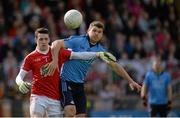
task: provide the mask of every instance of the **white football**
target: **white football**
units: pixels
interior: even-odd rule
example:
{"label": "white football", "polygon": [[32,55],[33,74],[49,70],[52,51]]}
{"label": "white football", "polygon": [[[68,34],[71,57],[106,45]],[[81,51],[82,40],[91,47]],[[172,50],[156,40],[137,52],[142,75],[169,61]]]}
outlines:
{"label": "white football", "polygon": [[71,29],[75,29],[79,27],[80,27],[81,24],[83,19],[82,14],[77,10],[73,9],[68,11],[67,11],[64,16],[64,22],[67,28]]}

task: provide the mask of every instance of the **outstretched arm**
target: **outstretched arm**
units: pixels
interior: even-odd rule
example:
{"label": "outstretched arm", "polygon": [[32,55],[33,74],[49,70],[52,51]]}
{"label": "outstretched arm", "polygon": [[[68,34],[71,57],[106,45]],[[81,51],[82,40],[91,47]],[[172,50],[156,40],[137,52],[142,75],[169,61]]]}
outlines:
{"label": "outstretched arm", "polygon": [[86,60],[98,57],[98,56],[97,52],[71,52],[70,60],[71,59],[79,59]]}
{"label": "outstretched arm", "polygon": [[[87,60],[98,57],[99,58],[106,62],[107,63],[111,60],[108,57],[110,53],[104,52],[71,52],[70,60],[71,59],[78,59]],[[52,62],[46,65],[48,72],[46,75],[43,76],[49,76],[53,75],[54,71],[58,68],[58,57],[59,51],[61,47],[58,45],[61,45],[62,42],[57,42],[51,47],[53,47],[52,52],[53,58]]]}
{"label": "outstretched arm", "polygon": [[124,69],[123,67],[116,62],[111,61],[110,60],[109,65],[112,69],[113,70],[120,76],[127,80],[129,83],[130,88],[133,90],[141,91],[139,90],[141,90],[141,86],[132,79]]}
{"label": "outstretched arm", "polygon": [[133,90],[137,89],[135,90],[140,91],[141,87],[141,86],[134,81],[128,74],[121,65],[119,65],[116,61],[116,57],[114,57],[111,53],[105,52],[99,52],[100,58],[101,59],[109,65],[112,69],[113,70],[120,76],[127,80],[129,83],[130,88]]}

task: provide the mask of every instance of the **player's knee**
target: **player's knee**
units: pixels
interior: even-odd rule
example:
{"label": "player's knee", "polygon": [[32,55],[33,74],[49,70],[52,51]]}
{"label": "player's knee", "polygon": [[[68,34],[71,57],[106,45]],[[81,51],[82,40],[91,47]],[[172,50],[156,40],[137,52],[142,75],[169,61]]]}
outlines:
{"label": "player's knee", "polygon": [[67,117],[72,117],[76,115],[76,109],[75,105],[68,105],[64,107],[64,116]]}

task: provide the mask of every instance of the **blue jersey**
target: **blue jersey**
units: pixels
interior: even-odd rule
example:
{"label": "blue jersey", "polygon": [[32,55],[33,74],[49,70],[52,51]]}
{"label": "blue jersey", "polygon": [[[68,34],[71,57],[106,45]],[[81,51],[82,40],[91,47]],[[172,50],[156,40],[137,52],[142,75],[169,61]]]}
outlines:
{"label": "blue jersey", "polygon": [[[62,68],[61,73],[61,79],[62,79],[73,82],[78,83],[84,83],[84,79],[91,65],[95,59],[94,57],[94,59],[86,60],[72,60],[65,62]],[[65,47],[68,48],[72,49],[72,51],[77,52],[85,52],[83,51],[92,52],[106,51],[101,44],[97,43],[96,45],[91,45],[89,42],[89,36],[87,35],[82,35],[80,36],[72,36],[67,39],[64,40]]]}
{"label": "blue jersey", "polygon": [[162,72],[159,74],[158,74],[153,71],[149,71],[149,73],[148,71],[145,77],[144,83],[147,88],[148,94],[148,102],[151,104],[155,104],[159,105],[163,104],[167,104],[168,100],[168,87],[171,83],[171,78],[169,73],[167,72]]}

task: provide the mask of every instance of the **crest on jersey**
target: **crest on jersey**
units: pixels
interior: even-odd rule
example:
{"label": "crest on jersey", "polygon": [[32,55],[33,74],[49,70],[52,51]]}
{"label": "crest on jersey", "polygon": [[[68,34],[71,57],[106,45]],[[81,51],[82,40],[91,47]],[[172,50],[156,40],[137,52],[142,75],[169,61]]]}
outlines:
{"label": "crest on jersey", "polygon": [[49,69],[47,68],[48,66],[47,65],[43,65],[40,69],[40,72],[42,76],[46,75],[47,74]]}

